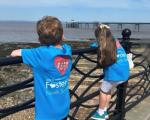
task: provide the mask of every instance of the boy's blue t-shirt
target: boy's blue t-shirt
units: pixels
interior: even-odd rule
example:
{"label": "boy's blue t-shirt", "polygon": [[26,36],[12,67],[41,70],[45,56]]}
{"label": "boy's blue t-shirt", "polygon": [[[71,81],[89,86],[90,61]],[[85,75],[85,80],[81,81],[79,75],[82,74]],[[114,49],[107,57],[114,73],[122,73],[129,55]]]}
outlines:
{"label": "boy's blue t-shirt", "polygon": [[104,80],[109,81],[115,81],[113,82],[118,81],[124,81],[128,80],[130,72],[129,68],[129,64],[127,58],[126,52],[125,51],[121,45],[118,40],[116,40],[117,54],[117,59],[116,63],[113,64],[109,66],[104,69]]}
{"label": "boy's blue t-shirt", "polygon": [[34,78],[34,83],[35,103],[35,120],[60,120],[64,118],[68,115],[70,107],[70,99],[68,83],[69,78],[72,64],[72,60],[71,58],[72,54],[70,45],[63,44],[61,50],[61,48],[57,48],[54,46],[42,46],[37,48],[29,49],[21,49],[22,53],[23,63],[29,65],[33,68]]}

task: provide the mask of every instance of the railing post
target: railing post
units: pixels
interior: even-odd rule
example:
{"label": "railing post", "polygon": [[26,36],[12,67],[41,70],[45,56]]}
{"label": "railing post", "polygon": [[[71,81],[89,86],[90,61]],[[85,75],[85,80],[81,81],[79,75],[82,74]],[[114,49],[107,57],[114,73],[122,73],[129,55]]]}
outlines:
{"label": "railing post", "polygon": [[126,30],[125,28],[122,32],[122,36],[123,42],[122,40],[122,45],[126,52],[126,53],[130,53],[131,46],[130,39],[131,34],[131,30],[126,28]]}
{"label": "railing post", "polygon": [[117,101],[116,106],[115,110],[116,108],[115,112],[115,115],[118,115],[116,120],[125,120],[125,105],[126,91],[126,87],[128,83],[126,82],[122,84],[120,84],[117,88],[117,99],[116,103]]}
{"label": "railing post", "polygon": [[[117,101],[115,110],[115,112],[116,110],[115,115],[118,115],[117,120],[125,120],[125,113],[126,115],[125,110],[125,105],[126,91],[127,86],[128,82],[124,82],[126,83],[120,84],[117,88]],[[131,45],[129,44],[130,34],[131,36],[131,31],[129,29],[125,29],[122,31],[122,35],[123,39],[122,45],[124,48],[127,54],[128,53],[130,52]]]}

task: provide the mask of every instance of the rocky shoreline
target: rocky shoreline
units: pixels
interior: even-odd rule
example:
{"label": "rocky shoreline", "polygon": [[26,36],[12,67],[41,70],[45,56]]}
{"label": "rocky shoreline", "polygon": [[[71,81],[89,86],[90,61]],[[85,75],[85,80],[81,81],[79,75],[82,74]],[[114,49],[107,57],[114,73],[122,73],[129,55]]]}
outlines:
{"label": "rocky shoreline", "polygon": [[[25,48],[31,48],[40,46],[40,44],[38,43],[31,43],[17,42],[12,43],[8,42],[9,43],[4,43],[0,42],[0,57],[2,57],[9,56],[12,50],[16,49]],[[93,41],[87,40],[81,41],[83,40],[79,41],[71,41],[67,40],[63,43],[67,43],[68,44],[74,49],[82,48],[89,47],[91,42]]]}

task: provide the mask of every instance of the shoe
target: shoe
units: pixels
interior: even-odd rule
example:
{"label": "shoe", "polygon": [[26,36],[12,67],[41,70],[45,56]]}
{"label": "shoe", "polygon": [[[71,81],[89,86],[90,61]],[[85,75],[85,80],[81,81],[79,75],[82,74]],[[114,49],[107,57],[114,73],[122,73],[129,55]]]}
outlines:
{"label": "shoe", "polygon": [[108,112],[106,110],[104,113],[105,119],[108,119],[109,117]]}
{"label": "shoe", "polygon": [[105,114],[101,115],[96,111],[91,117],[92,119],[97,120],[107,120],[105,118]]}

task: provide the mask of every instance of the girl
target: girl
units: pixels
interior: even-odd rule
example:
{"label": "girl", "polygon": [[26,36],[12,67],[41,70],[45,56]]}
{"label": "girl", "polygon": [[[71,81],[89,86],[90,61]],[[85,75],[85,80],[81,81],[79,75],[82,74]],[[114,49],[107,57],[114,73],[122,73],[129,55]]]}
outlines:
{"label": "girl", "polygon": [[128,80],[129,74],[129,65],[125,51],[121,45],[120,44],[118,40],[115,40],[109,28],[109,26],[101,24],[101,25],[98,26],[95,31],[95,35],[98,43],[98,61],[102,67],[104,71],[104,81],[103,81],[100,89],[99,102],[99,107],[97,111],[95,112],[91,118],[97,120],[105,120],[107,117],[108,119],[107,108],[111,98],[111,90],[118,85]]}

